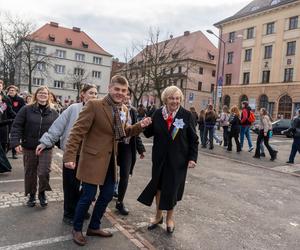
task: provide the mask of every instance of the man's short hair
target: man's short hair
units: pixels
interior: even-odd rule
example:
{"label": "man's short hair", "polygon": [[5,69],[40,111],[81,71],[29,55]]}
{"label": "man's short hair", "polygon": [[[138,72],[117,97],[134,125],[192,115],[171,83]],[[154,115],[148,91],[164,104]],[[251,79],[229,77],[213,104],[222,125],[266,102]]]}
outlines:
{"label": "man's short hair", "polygon": [[118,75],[116,75],[112,77],[111,80],[110,84],[112,85],[117,84],[129,86],[127,79],[125,77]]}
{"label": "man's short hair", "polygon": [[16,90],[18,93],[18,89],[19,90],[17,86],[13,85],[9,85],[6,90],[8,91],[12,88]]}

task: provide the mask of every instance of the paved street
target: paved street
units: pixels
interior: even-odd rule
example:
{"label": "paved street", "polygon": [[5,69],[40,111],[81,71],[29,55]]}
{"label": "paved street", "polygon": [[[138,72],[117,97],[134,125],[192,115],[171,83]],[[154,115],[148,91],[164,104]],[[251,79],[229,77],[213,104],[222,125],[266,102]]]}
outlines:
{"label": "paved street", "polygon": [[[88,238],[88,245],[83,249],[232,249],[300,249],[300,178],[300,157],[297,155],[295,166],[289,166],[285,165],[291,146],[291,139],[279,136],[275,136],[271,143],[279,152],[278,159],[274,162],[269,162],[269,157],[259,160],[252,158],[253,153],[247,153],[247,143],[244,147],[244,151],[238,154],[234,152],[229,153],[222,147],[216,145],[214,150],[205,150],[199,149],[199,159],[197,167],[189,171],[183,200],[177,205],[175,214],[176,228],[173,236],[168,236],[165,231],[165,224],[151,232],[147,230],[147,222],[154,212],[154,206],[150,208],[138,203],[136,199],[149,180],[151,173],[151,140],[144,139],[147,151],[146,158],[137,162],[135,170],[130,182],[125,202],[131,214],[127,217],[121,216],[114,209],[115,201],[111,202],[103,222],[103,227],[115,233],[113,239],[102,239]],[[0,222],[1,226],[0,249],[69,249],[78,247],[72,242],[70,232],[71,228],[62,223],[62,196],[61,163],[62,155],[60,150],[56,149],[51,176],[51,182],[53,191],[48,193],[49,205],[45,210],[39,207],[31,208],[24,207],[23,186],[23,172],[21,159],[11,161],[13,168],[13,173],[0,175]]]}

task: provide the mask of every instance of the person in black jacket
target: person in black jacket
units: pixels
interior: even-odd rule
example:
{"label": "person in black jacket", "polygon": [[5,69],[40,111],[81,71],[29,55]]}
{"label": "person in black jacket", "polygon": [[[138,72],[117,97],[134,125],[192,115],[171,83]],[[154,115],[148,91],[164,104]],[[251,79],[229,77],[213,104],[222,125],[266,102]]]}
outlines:
{"label": "person in black jacket", "polygon": [[155,111],[152,117],[152,124],[144,130],[144,135],[149,138],[153,136],[152,159],[152,178],[137,200],[150,207],[155,196],[156,198],[156,214],[154,219],[152,219],[148,229],[152,231],[158,224],[162,224],[163,220],[162,210],[167,210],[166,224],[168,233],[173,233],[175,226],[173,215],[176,204],[182,199],[183,195],[186,177],[188,168],[192,168],[196,166],[198,151],[198,140],[192,115],[188,110],[184,109],[181,105],[183,101],[183,95],[180,89],[175,86],[169,86],[162,92],[162,100],[165,105],[161,108]]}
{"label": "person in black jacket", "polygon": [[237,106],[233,106],[230,111],[231,113],[229,119],[229,125],[228,130],[229,134],[228,139],[228,147],[227,149],[228,151],[232,151],[232,138],[234,138],[235,139],[237,152],[240,152],[241,150],[241,146],[239,141],[240,127],[241,123],[240,118],[240,112]]}
{"label": "person in black jacket", "polygon": [[[25,104],[25,102],[23,98],[18,95],[18,88],[14,85],[9,85],[7,88],[7,92],[9,101],[11,105],[12,109],[13,110],[16,115]],[[12,157],[13,159],[17,159],[16,152],[14,148],[12,146]],[[13,118],[11,117],[10,117],[8,118]]]}
{"label": "person in black jacket", "polygon": [[205,113],[205,120],[204,139],[204,144],[202,147],[202,148],[206,148],[207,140],[209,136],[209,145],[210,143],[209,149],[213,149],[214,148],[213,141],[214,128],[216,123],[217,117],[217,116],[213,108],[213,105],[208,105],[207,109]]}
{"label": "person in black jacket", "polygon": [[[145,148],[140,137],[138,136],[129,137],[124,139],[123,141],[118,143],[118,150],[117,163],[120,168],[120,177],[118,185],[118,192],[116,205],[116,209],[123,215],[128,215],[129,211],[125,206],[123,202],[128,185],[129,175],[132,175],[134,166],[136,161],[136,152],[140,153],[139,154],[141,159],[145,158],[144,157]],[[127,122],[129,126],[137,122],[137,112],[130,104],[131,95],[131,91],[129,90],[125,99],[124,103],[127,107],[130,115]]]}
{"label": "person in black jacket", "polygon": [[21,153],[23,150],[23,160],[25,172],[25,197],[29,194],[29,198],[27,204],[30,208],[36,205],[35,197],[37,189],[37,176],[39,180],[38,197],[42,207],[47,206],[47,201],[45,191],[51,191],[51,188],[49,184],[51,162],[52,158],[52,149],[46,149],[38,156],[35,152],[36,147],[39,145],[39,140],[43,134],[47,131],[58,116],[58,113],[50,107],[50,92],[47,86],[41,86],[36,91],[33,98],[32,104],[24,106],[17,115],[13,123],[11,131],[11,147],[15,148],[17,153]]}
{"label": "person in black jacket", "polygon": [[198,123],[198,127],[200,132],[200,136],[201,146],[205,146],[204,134],[205,126],[205,110],[201,110],[199,116]]}

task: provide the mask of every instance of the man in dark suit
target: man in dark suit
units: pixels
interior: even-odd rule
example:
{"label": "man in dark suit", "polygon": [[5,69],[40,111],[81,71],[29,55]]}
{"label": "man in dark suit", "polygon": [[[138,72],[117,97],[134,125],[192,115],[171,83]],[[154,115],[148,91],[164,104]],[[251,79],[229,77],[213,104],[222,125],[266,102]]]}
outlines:
{"label": "man in dark suit", "polygon": [[[140,137],[138,136],[134,136],[132,137],[128,137],[118,144],[118,152],[117,163],[120,168],[119,174],[120,172],[120,177],[118,185],[118,192],[117,196],[116,209],[123,215],[128,215],[129,213],[128,209],[125,206],[123,202],[128,185],[129,175],[132,175],[133,170],[136,160],[136,152],[140,153],[140,158],[143,159],[144,157],[145,148]],[[127,106],[129,113],[127,124],[130,125],[137,123],[137,112],[134,107],[132,107],[130,103],[131,95],[131,91],[130,88],[123,103]]]}

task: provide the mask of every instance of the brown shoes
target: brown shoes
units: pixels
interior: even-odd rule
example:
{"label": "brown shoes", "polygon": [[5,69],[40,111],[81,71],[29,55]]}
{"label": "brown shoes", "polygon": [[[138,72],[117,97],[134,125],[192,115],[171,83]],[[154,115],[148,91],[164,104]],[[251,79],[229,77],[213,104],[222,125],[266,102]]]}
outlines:
{"label": "brown shoes", "polygon": [[92,229],[88,228],[90,229],[87,229],[86,235],[89,236],[107,237],[111,237],[114,235],[110,232],[99,229],[97,230]]}
{"label": "brown shoes", "polygon": [[78,231],[72,230],[73,240],[76,244],[80,246],[84,246],[87,242],[85,237],[83,235],[81,231]]}

